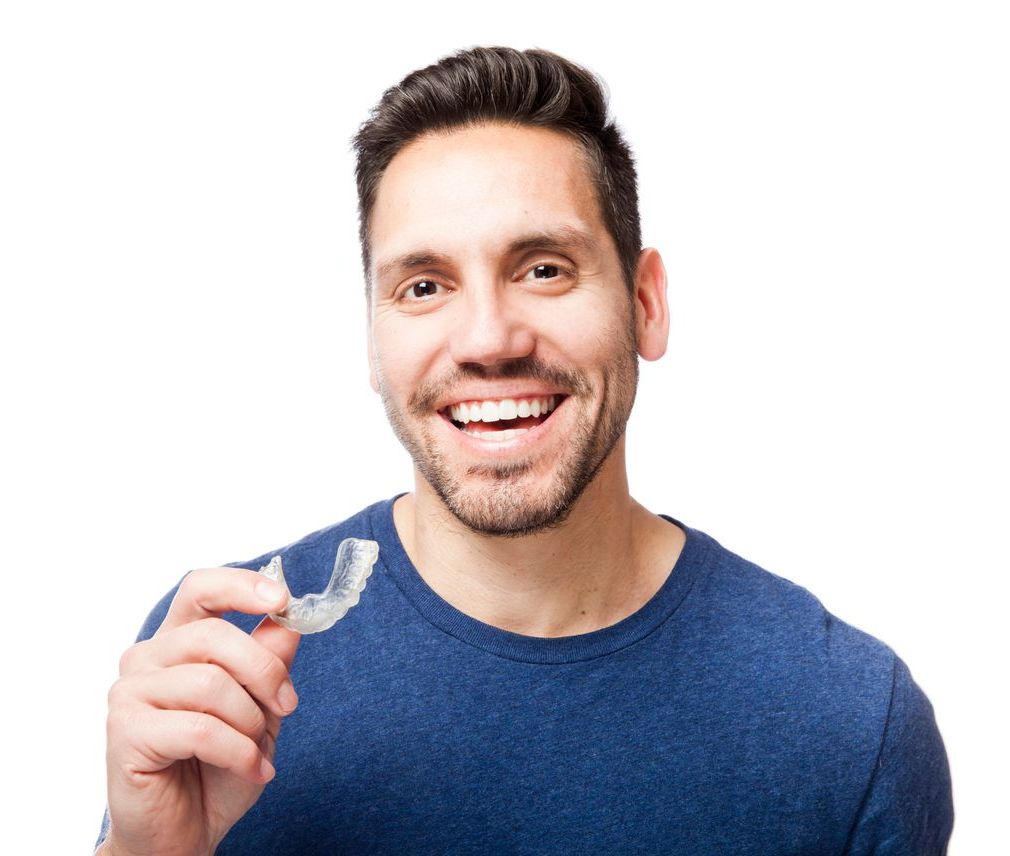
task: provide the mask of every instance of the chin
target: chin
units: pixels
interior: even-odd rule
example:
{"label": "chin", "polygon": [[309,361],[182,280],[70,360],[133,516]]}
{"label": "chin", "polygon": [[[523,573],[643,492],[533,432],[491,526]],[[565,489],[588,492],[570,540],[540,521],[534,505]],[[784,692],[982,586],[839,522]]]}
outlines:
{"label": "chin", "polygon": [[[519,463],[469,468],[462,479],[447,478],[437,467],[429,473],[424,473],[426,481],[452,515],[473,532],[490,536],[514,538],[531,535],[557,528],[566,522],[578,501],[601,467],[603,459],[594,467],[587,467],[585,462],[568,460],[552,473],[549,485],[536,485],[532,464]],[[470,486],[463,486],[462,481],[470,481]]]}
{"label": "chin", "polygon": [[516,538],[535,534],[560,526],[571,513],[572,504],[531,503],[524,497],[497,490],[479,498],[467,497],[441,497],[452,514],[471,531],[490,536]]}

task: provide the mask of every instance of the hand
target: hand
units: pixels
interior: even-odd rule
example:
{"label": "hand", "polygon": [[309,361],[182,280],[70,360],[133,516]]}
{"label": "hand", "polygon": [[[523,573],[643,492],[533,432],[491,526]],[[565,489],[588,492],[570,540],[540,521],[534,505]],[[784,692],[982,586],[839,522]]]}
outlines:
{"label": "hand", "polygon": [[193,571],[183,581],[155,637],[128,648],[120,661],[120,677],[110,690],[107,729],[108,804],[111,826],[103,854],[212,853],[228,831],[256,801],[275,772],[272,763],[281,718],[293,711],[298,701],[288,675],[300,637],[265,617],[250,636],[217,616],[231,610],[254,614],[282,610],[288,599],[284,588],[246,569],[216,568]]}

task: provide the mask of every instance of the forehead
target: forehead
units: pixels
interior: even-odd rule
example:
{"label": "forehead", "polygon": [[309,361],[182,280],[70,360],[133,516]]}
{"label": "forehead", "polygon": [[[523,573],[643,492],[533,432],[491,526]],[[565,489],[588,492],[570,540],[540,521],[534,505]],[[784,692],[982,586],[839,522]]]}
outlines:
{"label": "forehead", "polygon": [[566,227],[607,238],[599,212],[597,197],[584,150],[571,136],[549,129],[488,124],[425,135],[404,148],[391,161],[379,183],[370,224],[373,270],[381,269],[385,260],[425,247],[449,254],[471,254],[502,247],[517,235]]}

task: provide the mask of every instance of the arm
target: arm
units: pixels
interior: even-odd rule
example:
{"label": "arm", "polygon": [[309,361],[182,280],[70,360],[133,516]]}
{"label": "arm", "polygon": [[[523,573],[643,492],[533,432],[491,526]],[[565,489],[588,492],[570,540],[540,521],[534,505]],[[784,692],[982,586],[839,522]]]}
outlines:
{"label": "arm", "polygon": [[939,856],[946,852],[953,823],[953,812],[950,775],[945,749],[936,725],[932,707],[902,661],[895,657],[892,696],[876,766],[844,852],[853,856],[872,854],[879,856]]}

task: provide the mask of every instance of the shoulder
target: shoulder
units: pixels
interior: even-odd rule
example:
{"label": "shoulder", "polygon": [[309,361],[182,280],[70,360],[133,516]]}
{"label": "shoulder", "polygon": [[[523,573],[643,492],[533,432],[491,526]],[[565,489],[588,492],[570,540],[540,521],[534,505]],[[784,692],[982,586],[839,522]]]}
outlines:
{"label": "shoulder", "polygon": [[691,610],[699,663],[704,668],[714,668],[721,681],[720,690],[743,715],[744,727],[763,721],[775,739],[768,749],[795,774],[806,769],[825,785],[824,799],[837,800],[844,794],[858,795],[847,853],[942,853],[953,819],[948,761],[931,704],[913,678],[907,665],[888,645],[831,614],[811,592],[731,552],[705,534],[691,530],[690,535],[699,539],[704,559],[682,608]]}
{"label": "shoulder", "polygon": [[890,684],[896,658],[890,646],[834,615],[808,590],[730,551],[708,535],[692,530],[692,536],[700,539],[705,547],[705,571],[698,576],[695,595],[711,610],[717,609],[719,624],[732,631],[738,631],[751,655],[774,663],[782,660],[794,669],[803,665],[828,664],[863,675],[865,679]]}
{"label": "shoulder", "polygon": [[833,615],[810,591],[737,555],[703,533],[691,530],[688,535],[699,540],[701,561],[693,586],[681,607],[701,667],[727,681],[736,702],[767,715],[786,717],[803,730],[837,746],[857,747],[863,758],[875,756],[888,717],[899,661],[890,646]]}
{"label": "shoulder", "polygon": [[[322,590],[329,580],[338,547],[341,541],[350,536],[376,540],[375,527],[379,518],[389,515],[389,506],[395,501],[395,497],[373,503],[346,519],[314,531],[287,544],[262,553],[252,558],[228,563],[223,566],[259,570],[275,556],[281,557],[287,582],[295,595]],[[162,598],[147,617],[138,636],[138,641],[152,637],[162,623],[181,582],[181,580]],[[259,621],[259,616],[229,613],[223,617],[248,631],[252,630]]]}

